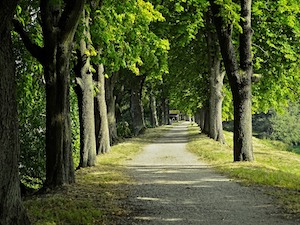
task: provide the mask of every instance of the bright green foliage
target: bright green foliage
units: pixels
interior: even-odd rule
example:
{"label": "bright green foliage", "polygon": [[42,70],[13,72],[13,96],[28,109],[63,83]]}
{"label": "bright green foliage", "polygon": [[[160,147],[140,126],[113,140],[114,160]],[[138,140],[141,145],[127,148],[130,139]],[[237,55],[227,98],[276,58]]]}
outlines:
{"label": "bright green foliage", "polygon": [[172,54],[170,57],[170,70],[171,76],[167,76],[165,80],[168,85],[170,97],[170,104],[171,108],[180,110],[186,113],[191,114],[196,111],[197,108],[201,108],[204,104],[205,105],[208,99],[208,80],[207,55],[202,54],[198,54],[205,45],[205,38],[197,40],[194,40],[189,44],[184,47],[173,48],[170,52]]}
{"label": "bright green foliage", "polygon": [[162,13],[166,20],[162,23],[156,25],[155,32],[161,36],[168,38],[172,46],[184,46],[196,38],[199,28],[204,27],[204,14],[207,9],[208,5],[208,1],[204,0],[175,0],[167,1],[155,0],[150,1],[156,5],[158,10]]}
{"label": "bright green foliage", "polygon": [[224,121],[228,121],[233,120],[234,116],[233,113],[234,111],[232,99],[232,93],[231,91],[228,83],[227,82],[224,86],[223,84],[223,88],[222,90],[224,98],[223,97],[222,108],[222,120]]}
{"label": "bright green foliage", "polygon": [[215,3],[222,6],[220,9],[220,13],[221,15],[224,19],[227,24],[230,24],[237,28],[240,33],[242,32],[242,28],[239,23],[240,23],[241,18],[240,13],[241,8],[239,3],[234,2],[236,1],[230,0],[216,0]]}
{"label": "bright green foliage", "polygon": [[16,35],[14,35],[14,49],[17,60],[17,96],[19,120],[20,142],[20,173],[22,182],[35,188],[40,186],[45,176],[45,144],[46,114],[45,110],[46,106],[45,99],[43,73],[42,67],[24,48],[24,47]]}
{"label": "bright green foliage", "polygon": [[163,78],[163,89],[164,95],[167,95],[170,101],[170,107],[175,108],[190,114],[205,102],[207,96],[205,95],[206,81],[207,68],[206,63],[205,54],[201,54],[201,49],[205,47],[205,36],[201,33],[200,29],[204,27],[204,14],[208,6],[207,1],[195,0],[177,0],[167,1],[151,0],[162,13],[166,20],[164,22],[155,24],[155,33],[170,40],[170,48],[168,61],[169,69],[169,74],[165,74]]}
{"label": "bright green foliage", "polygon": [[[104,1],[102,6],[93,14],[93,20],[91,26],[92,40],[94,45],[101,49],[100,60],[104,65],[108,73],[121,70],[119,68],[127,68],[136,74],[139,75],[143,66],[160,68],[161,72],[166,72],[166,60],[164,59],[169,48],[168,40],[164,39],[161,39],[152,32],[149,27],[152,22],[165,20],[161,13],[157,11],[151,3],[140,0],[136,0],[134,1]],[[150,61],[153,65],[149,65]]]}
{"label": "bright green foliage", "polygon": [[253,25],[254,33],[253,40],[254,62],[254,73],[261,77],[258,83],[253,86],[253,105],[255,111],[266,111],[271,107],[277,109],[288,104],[289,100],[298,100],[300,79],[299,74],[298,63],[300,59],[300,25],[299,21],[300,11],[300,2],[297,0],[291,1],[281,0],[279,1],[270,1],[266,2],[262,1],[253,3]]}

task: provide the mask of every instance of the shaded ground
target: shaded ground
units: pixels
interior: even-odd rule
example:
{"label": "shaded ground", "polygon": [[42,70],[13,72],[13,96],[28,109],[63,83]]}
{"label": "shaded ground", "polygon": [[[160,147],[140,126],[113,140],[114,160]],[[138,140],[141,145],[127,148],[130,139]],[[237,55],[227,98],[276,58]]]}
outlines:
{"label": "shaded ground", "polygon": [[299,222],[285,219],[278,209],[273,203],[270,197],[252,188],[243,186],[238,183],[231,181],[227,178],[218,174],[206,164],[198,161],[197,157],[187,151],[185,146],[187,142],[187,124],[182,124],[175,127],[167,133],[155,143],[147,146],[141,154],[128,162],[128,170],[130,174],[136,182],[132,185],[126,187],[129,192],[128,198],[121,203],[130,208],[132,212],[127,218],[123,218],[116,224],[153,224],[157,225],[162,224],[180,224],[184,225],[189,224],[223,224],[238,225],[243,224],[256,225],[299,224]]}

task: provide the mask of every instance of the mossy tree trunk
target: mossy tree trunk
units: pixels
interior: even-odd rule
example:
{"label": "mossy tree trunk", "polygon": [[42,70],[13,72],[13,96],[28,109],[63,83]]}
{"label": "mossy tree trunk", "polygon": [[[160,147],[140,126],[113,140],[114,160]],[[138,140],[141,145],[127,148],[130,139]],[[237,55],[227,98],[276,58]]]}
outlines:
{"label": "mossy tree trunk", "polygon": [[5,0],[0,3],[0,84],[0,153],[0,225],[26,225],[30,224],[21,200],[19,173],[18,167],[19,163],[20,147],[18,125],[17,104],[16,95],[15,72],[15,61],[13,54],[11,36],[12,20],[15,10],[17,4],[17,0]]}

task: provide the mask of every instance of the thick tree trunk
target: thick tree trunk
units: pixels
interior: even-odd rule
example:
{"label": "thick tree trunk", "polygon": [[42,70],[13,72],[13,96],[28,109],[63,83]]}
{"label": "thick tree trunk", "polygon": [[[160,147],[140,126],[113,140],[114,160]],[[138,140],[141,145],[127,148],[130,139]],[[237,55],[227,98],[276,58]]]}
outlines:
{"label": "thick tree trunk", "polygon": [[94,121],[97,123],[96,126],[96,140],[97,154],[104,153],[106,153],[110,151],[110,140],[108,122],[107,111],[107,107],[105,99],[105,84],[104,69],[102,64],[99,64],[97,70],[97,81],[96,79],[97,87],[98,91],[95,98],[96,102],[95,107],[95,114],[98,119]]}
{"label": "thick tree trunk", "polygon": [[[90,57],[85,54],[89,49],[89,45],[85,39],[80,39],[80,51],[78,54],[78,69],[76,73],[76,82],[77,84],[76,91],[78,98],[79,111],[80,127],[80,160],[79,167],[94,166],[96,161],[96,150],[95,129],[94,106],[94,94],[93,79],[90,62]],[[83,12],[84,35],[88,42],[90,41],[89,22],[90,17],[87,12]]]}
{"label": "thick tree trunk", "polygon": [[252,138],[252,121],[251,98],[251,83],[251,77],[250,79],[246,79],[234,90],[235,94],[233,95],[234,101],[234,161],[253,161]]}
{"label": "thick tree trunk", "polygon": [[71,43],[62,43],[57,46],[57,51],[53,52],[54,57],[48,64],[44,65],[44,69],[46,81],[46,181],[45,186],[50,187],[61,186],[61,185],[75,182],[74,168],[72,155],[71,142],[71,125],[70,114],[69,91],[70,82],[69,67],[70,53]]}
{"label": "thick tree trunk", "polygon": [[117,71],[116,73],[113,73],[112,76],[107,79],[105,79],[105,93],[107,108],[108,125],[109,129],[110,143],[113,144],[118,142],[119,138],[117,133],[116,114],[116,97],[114,94],[114,92],[115,84],[117,80],[119,75]]}
{"label": "thick tree trunk", "polygon": [[40,61],[44,68],[46,84],[46,151],[46,178],[45,187],[54,187],[75,182],[74,170],[71,145],[70,107],[69,98],[70,75],[69,62],[71,57],[71,53],[73,45],[73,40],[80,16],[82,12],[85,0],[64,1],[49,1],[40,1],[41,21],[42,31],[43,29],[44,46],[41,47],[33,43],[23,29],[21,23],[15,22],[15,28],[21,36],[26,47],[32,55]]}
{"label": "thick tree trunk", "polygon": [[12,25],[11,22],[17,1],[13,0],[7,0],[0,3],[0,61],[0,132],[0,210],[0,225],[26,225],[30,224],[21,200],[20,185],[18,166],[19,162],[19,145],[18,126],[17,105],[16,96],[15,73],[15,67],[12,47],[10,30]]}
{"label": "thick tree trunk", "polygon": [[71,142],[70,109],[69,97],[70,77],[70,72],[69,65],[73,43],[74,34],[76,30],[80,16],[83,10],[84,0],[78,0],[73,2],[67,2],[65,6],[59,5],[52,1],[41,1],[41,10],[42,26],[44,38],[44,46],[42,55],[47,56],[40,60],[44,66],[46,85],[46,163],[46,179],[45,186],[50,187],[54,187],[75,182],[74,168],[72,154]]}
{"label": "thick tree trunk", "polygon": [[142,88],[144,83],[145,77],[146,76],[139,76],[133,75],[132,80],[133,78],[131,85],[131,102],[130,109],[133,127],[134,131],[134,135],[137,135],[144,131],[146,127],[145,126],[144,118],[143,107],[141,100],[142,94]]}
{"label": "thick tree trunk", "polygon": [[252,30],[251,29],[251,0],[241,0],[241,26],[243,30],[242,34],[240,34],[240,66],[238,66],[237,58],[235,54],[235,50],[232,41],[232,25],[228,25],[219,14],[220,12],[220,6],[215,4],[213,0],[210,0],[211,6],[214,17],[214,22],[217,30],[219,42],[224,63],[224,64],[231,88],[234,104],[234,161],[251,161],[254,159],[253,155],[252,138],[252,125],[251,102],[251,88],[252,66],[251,43]]}
{"label": "thick tree trunk", "polygon": [[225,143],[225,140],[223,132],[222,119],[222,105],[223,97],[222,93],[223,81],[225,73],[221,73],[221,60],[220,49],[218,43],[218,39],[217,35],[214,31],[212,21],[212,17],[208,11],[206,20],[207,32],[206,30],[207,36],[208,60],[208,62],[210,73],[209,72],[210,77],[209,82],[210,80],[210,88],[209,111],[210,119],[209,126],[209,131],[208,133],[211,138],[221,143]]}

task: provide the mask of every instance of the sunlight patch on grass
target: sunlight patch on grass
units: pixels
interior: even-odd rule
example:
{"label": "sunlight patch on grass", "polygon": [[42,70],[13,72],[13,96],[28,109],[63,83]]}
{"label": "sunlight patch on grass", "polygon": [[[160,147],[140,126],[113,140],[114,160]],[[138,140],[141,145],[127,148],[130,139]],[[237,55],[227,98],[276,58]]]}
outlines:
{"label": "sunlight patch on grass", "polygon": [[212,165],[219,171],[233,178],[235,178],[243,182],[248,185],[261,185],[267,187],[271,187],[277,191],[272,191],[272,194],[276,196],[289,212],[300,212],[300,156],[294,153],[287,151],[287,146],[278,142],[257,139],[253,137],[253,145],[255,161],[253,162],[233,162],[233,134],[229,132],[224,132],[227,145],[222,145],[203,134],[199,134],[199,128],[195,126],[191,126],[189,129],[189,138],[188,149],[192,152],[198,155],[198,157]]}

